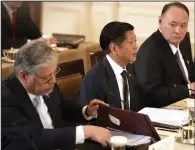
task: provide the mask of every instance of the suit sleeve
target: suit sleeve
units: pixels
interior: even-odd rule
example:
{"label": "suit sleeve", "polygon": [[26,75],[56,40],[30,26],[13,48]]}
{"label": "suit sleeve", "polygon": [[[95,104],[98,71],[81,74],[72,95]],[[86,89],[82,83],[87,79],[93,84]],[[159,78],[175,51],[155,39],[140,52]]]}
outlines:
{"label": "suit sleeve", "polygon": [[[31,121],[31,118],[26,113],[22,111],[22,108],[13,102],[13,97],[8,98],[7,95],[9,95],[9,93],[5,93],[6,95],[4,96],[2,96],[2,126],[2,131],[4,135],[5,136],[10,140],[14,142],[20,139],[21,135],[24,135],[30,139],[35,145],[38,149],[62,149],[65,147],[70,149],[74,149],[75,145],[76,127],[68,127],[52,129],[42,129],[44,128],[39,126],[41,125]],[[22,134],[18,134],[18,130],[20,133]]]}
{"label": "suit sleeve", "polygon": [[140,86],[145,97],[144,100],[145,105],[151,107],[163,107],[171,104],[177,102],[177,101],[182,99],[188,97],[189,93],[187,89],[187,85],[182,85],[186,87],[186,89],[184,89],[179,87],[175,87],[172,85],[168,85],[164,79],[163,75],[165,70],[164,70],[161,57],[161,54],[154,51],[150,51],[149,49],[155,49],[152,47],[147,47],[145,46],[140,48],[138,52],[137,59],[135,65],[135,70],[137,79]]}
{"label": "suit sleeve", "polygon": [[80,101],[82,105],[87,105],[91,100],[95,99],[99,99],[105,101],[106,99],[106,95],[104,89],[104,87],[101,87],[101,82],[104,82],[104,79],[100,79],[97,74],[95,76],[94,74],[96,73],[92,72],[88,72],[88,73],[83,80],[79,89]]}

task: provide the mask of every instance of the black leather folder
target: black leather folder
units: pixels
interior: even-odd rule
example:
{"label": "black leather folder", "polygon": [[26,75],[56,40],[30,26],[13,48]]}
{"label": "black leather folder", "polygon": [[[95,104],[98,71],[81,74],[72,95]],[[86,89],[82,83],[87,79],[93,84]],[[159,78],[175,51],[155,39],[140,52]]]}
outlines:
{"label": "black leather folder", "polygon": [[[98,118],[97,118],[101,123],[102,126],[107,127],[108,127],[124,131],[129,132],[133,134],[143,135],[153,137],[153,138],[155,141],[159,141],[160,139],[160,138],[153,125],[151,121],[147,115],[138,113],[131,111],[124,110],[112,107],[105,106],[101,104],[98,110]],[[117,125],[117,123],[113,123],[110,118],[114,118],[117,119],[120,121],[120,125]]]}

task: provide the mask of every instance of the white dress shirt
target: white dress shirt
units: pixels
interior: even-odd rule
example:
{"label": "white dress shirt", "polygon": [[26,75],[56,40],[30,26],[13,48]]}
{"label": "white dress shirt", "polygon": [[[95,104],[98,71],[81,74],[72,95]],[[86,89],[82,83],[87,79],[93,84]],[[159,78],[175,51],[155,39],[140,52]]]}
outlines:
{"label": "white dress shirt", "polygon": [[[189,74],[186,66],[182,55],[179,48],[179,43],[177,48],[173,45],[169,43],[171,49],[174,55],[175,55],[178,50],[179,56],[179,58],[180,60],[185,73],[186,78],[189,82]],[[188,88],[190,89],[190,84],[188,84]],[[189,91],[189,94],[191,94],[191,91]]]}
{"label": "white dress shirt", "polygon": [[[114,72],[117,82],[119,90],[121,100],[124,100],[123,89],[123,79],[121,73],[124,71],[122,70],[126,70],[126,68],[124,69],[113,60],[112,59],[109,55],[106,55],[106,57]],[[130,109],[130,90],[128,94],[129,107]],[[125,103],[121,102],[122,109],[124,109],[124,104]],[[129,82],[128,85],[129,87]]]}
{"label": "white dress shirt", "polygon": [[[80,144],[84,143],[85,139],[84,134],[83,126],[79,125],[81,126],[77,126],[76,129],[76,138],[75,142],[76,144]],[[82,110],[82,113],[85,119],[88,120],[92,119],[94,117],[89,116],[89,117],[85,114],[87,106],[84,106]],[[30,93],[28,93],[29,97],[35,107],[35,105],[34,98],[37,96]],[[48,111],[44,117],[45,120],[51,120],[52,122],[50,115]],[[44,105],[46,106],[42,106],[45,107],[47,110],[47,105],[46,105],[42,96],[40,96],[40,101],[42,101],[43,105]],[[44,128],[48,128],[48,127],[48,125],[44,124],[44,121],[42,121],[42,117],[40,115],[40,118]],[[52,127],[49,127],[50,129],[54,129],[53,128],[53,124],[51,122],[52,126]]]}

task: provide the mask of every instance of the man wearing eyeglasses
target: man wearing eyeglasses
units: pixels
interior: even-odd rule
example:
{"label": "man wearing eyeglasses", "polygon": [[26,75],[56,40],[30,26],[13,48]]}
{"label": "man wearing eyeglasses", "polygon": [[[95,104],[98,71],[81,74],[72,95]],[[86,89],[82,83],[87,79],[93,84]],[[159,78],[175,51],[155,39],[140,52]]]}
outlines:
{"label": "man wearing eyeglasses", "polygon": [[[74,149],[76,144],[84,143],[85,139],[90,139],[100,143],[103,145],[107,145],[111,136],[110,131],[104,128],[87,125],[82,126],[76,124],[85,122],[97,115],[97,110],[100,104],[103,105],[108,105],[99,100],[93,100],[86,106],[82,108],[80,105],[76,104],[72,101],[64,100],[59,91],[56,81],[55,76],[59,71],[57,67],[58,59],[58,55],[42,41],[34,41],[25,45],[20,49],[14,64],[14,73],[2,82],[2,129],[3,137],[12,141],[19,139],[21,135],[14,132],[15,127],[19,128],[24,137],[28,137],[36,147],[40,150],[66,149],[70,150]],[[20,147],[16,147],[16,149],[23,149]]]}

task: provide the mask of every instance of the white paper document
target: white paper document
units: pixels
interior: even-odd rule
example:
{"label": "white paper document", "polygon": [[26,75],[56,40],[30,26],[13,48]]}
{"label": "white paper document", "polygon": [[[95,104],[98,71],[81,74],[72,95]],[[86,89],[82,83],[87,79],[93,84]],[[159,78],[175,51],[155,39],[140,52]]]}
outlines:
{"label": "white paper document", "polygon": [[124,131],[118,130],[111,128],[107,128],[111,131],[113,137],[114,136],[123,136],[127,138],[127,146],[133,146],[149,143],[151,141],[151,137],[142,135],[138,135],[129,133]]}
{"label": "white paper document", "polygon": [[170,125],[177,126],[185,125],[185,124],[189,123],[189,119],[190,117],[189,112],[181,110],[173,110],[157,108],[152,108],[146,107],[139,111],[139,113],[140,113],[148,115],[151,121],[154,122]]}
{"label": "white paper document", "polygon": [[159,141],[160,142],[157,142],[149,146],[149,150],[174,150],[174,144],[175,140],[174,136],[169,136],[171,137],[168,137]]}

